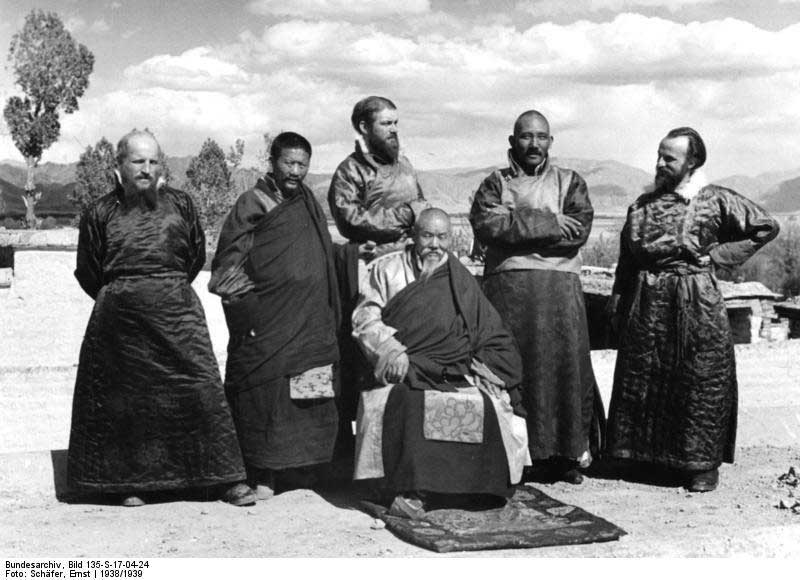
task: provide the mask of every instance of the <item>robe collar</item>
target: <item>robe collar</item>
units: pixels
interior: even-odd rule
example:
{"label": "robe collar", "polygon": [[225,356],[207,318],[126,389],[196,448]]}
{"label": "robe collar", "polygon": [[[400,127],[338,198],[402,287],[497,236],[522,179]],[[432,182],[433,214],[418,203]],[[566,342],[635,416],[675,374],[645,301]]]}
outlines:
{"label": "robe collar", "polygon": [[359,156],[369,165],[376,170],[381,166],[396,165],[399,161],[401,153],[398,153],[397,159],[392,163],[385,163],[381,158],[370,152],[367,144],[362,135],[359,134],[355,141],[355,153]]}
{"label": "robe collar", "polygon": [[[701,190],[709,184],[709,182],[703,171],[698,169],[687,180],[682,183],[672,192],[687,203],[691,202]],[[655,185],[651,184],[645,189],[645,193],[651,193],[655,192]]]}
{"label": "robe collar", "polygon": [[[512,177],[517,177],[521,175],[528,175],[516,160],[513,155],[513,150],[509,148],[507,154],[509,167]],[[541,176],[549,167],[549,154],[534,170],[533,176]]]}

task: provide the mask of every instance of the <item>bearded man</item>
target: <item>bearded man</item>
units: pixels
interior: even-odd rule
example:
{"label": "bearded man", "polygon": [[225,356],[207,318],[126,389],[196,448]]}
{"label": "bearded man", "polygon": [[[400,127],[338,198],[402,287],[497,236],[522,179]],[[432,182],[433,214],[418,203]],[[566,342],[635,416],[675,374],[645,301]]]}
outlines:
{"label": "bearded man", "polygon": [[271,171],[257,181],[253,188],[241,194],[225,220],[212,266],[209,290],[221,296],[230,334],[225,386],[237,428],[250,483],[260,499],[269,499],[282,478],[289,486],[310,486],[318,476],[319,466],[332,460],[338,422],[335,394],[338,389],[338,361],[337,332],[339,308],[331,241],[322,209],[303,181],[308,172],[312,145],[298,133],[284,132],[273,139],[270,153]]}
{"label": "bearded man", "polygon": [[477,240],[485,246],[484,291],[516,338],[522,355],[524,376],[521,387],[528,425],[530,451],[534,461],[533,477],[546,481],[563,480],[575,484],[583,482],[578,468],[591,462],[590,443],[598,444],[604,415],[591,363],[586,313],[580,279],[581,261],[579,250],[587,242],[594,214],[585,182],[576,172],[552,165],[548,154],[553,141],[547,119],[540,112],[531,110],[519,115],[509,140],[508,167],[494,172],[485,179],[474,196],[470,219]]}
{"label": "bearded man", "polygon": [[411,163],[400,153],[397,106],[386,97],[369,96],[356,103],[351,114],[351,123],[358,136],[354,152],[341,162],[333,175],[328,194],[329,207],[338,229],[348,243],[336,248],[337,269],[340,285],[343,324],[340,340],[342,359],[342,380],[343,390],[340,410],[343,418],[342,436],[349,431],[350,420],[355,419],[358,392],[366,386],[369,375],[369,368],[351,337],[350,318],[359,293],[359,284],[365,281],[369,264],[375,257],[401,248],[409,242],[413,226],[420,211],[428,206]]}
{"label": "bearded man", "polygon": [[134,130],[122,138],[117,147],[117,188],[89,206],[81,217],[75,277],[95,303],[82,345],[73,402],[67,474],[70,487],[83,492],[119,494],[125,507],[143,505],[149,492],[219,486],[227,488],[221,498],[235,505],[251,505],[256,495],[243,483],[245,472],[232,418],[226,402],[202,306],[190,285],[205,263],[205,241],[200,221],[190,195],[163,185],[163,152],[151,132]]}
{"label": "bearded man", "polygon": [[733,344],[726,309],[715,278],[714,268],[730,268],[740,265],[779,233],[778,224],[759,206],[727,188],[708,184],[700,170],[706,159],[705,143],[694,129],[683,127],[671,130],[659,144],[654,190],[639,197],[630,207],[620,240],[620,253],[610,307],[615,314],[620,337],[609,416],[608,449],[610,456],[677,471],[689,491],[704,492],[717,488],[721,462],[733,463],[737,415],[737,384]]}
{"label": "bearded man", "polygon": [[390,510],[394,515],[417,518],[444,496],[474,499],[475,495],[506,498],[513,494],[513,484],[518,482],[528,458],[524,419],[513,414],[512,398],[520,378],[521,362],[512,338],[470,274],[449,251],[451,226],[448,214],[438,209],[423,210],[416,223],[412,246],[376,259],[353,316],[353,333],[374,369],[372,389],[363,392],[358,422],[355,479],[382,478],[383,489],[394,498]]}

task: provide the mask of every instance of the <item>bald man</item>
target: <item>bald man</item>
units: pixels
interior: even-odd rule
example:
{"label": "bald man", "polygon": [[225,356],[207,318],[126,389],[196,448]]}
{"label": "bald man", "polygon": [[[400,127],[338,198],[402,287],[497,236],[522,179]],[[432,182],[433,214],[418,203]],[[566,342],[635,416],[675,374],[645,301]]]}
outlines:
{"label": "bald man", "polygon": [[110,494],[128,508],[145,504],[152,492],[202,488],[236,506],[253,504],[256,496],[244,482],[245,472],[233,422],[224,394],[217,361],[214,356],[202,305],[190,285],[205,263],[205,237],[190,195],[163,185],[163,154],[152,133],[135,130],[121,138],[117,151],[117,188],[89,206],[81,217],[75,277],[95,303],[82,344],[74,393],[67,473],[70,488],[88,494]]}
{"label": "bald man", "polygon": [[446,496],[472,500],[477,495],[502,501],[511,495],[528,457],[524,419],[514,414],[513,402],[519,400],[515,392],[520,379],[521,363],[518,351],[494,308],[486,299],[472,276],[449,251],[452,226],[448,215],[440,209],[422,210],[414,228],[412,245],[376,259],[353,315],[353,334],[373,367],[373,389],[363,392],[359,409],[355,479],[379,478],[391,501],[391,513],[417,519]]}
{"label": "bald man", "polygon": [[490,174],[476,192],[470,215],[476,239],[485,246],[484,291],[516,338],[521,352],[524,368],[522,387],[523,402],[528,415],[529,446],[534,465],[531,478],[542,481],[563,480],[575,484],[583,482],[579,468],[590,463],[590,433],[594,424],[599,434],[603,413],[591,364],[586,314],[580,278],[581,262],[579,250],[587,242],[594,214],[585,182],[575,171],[554,166],[549,159],[549,151],[553,142],[548,121],[540,112],[532,110],[519,115],[509,140],[508,167]]}

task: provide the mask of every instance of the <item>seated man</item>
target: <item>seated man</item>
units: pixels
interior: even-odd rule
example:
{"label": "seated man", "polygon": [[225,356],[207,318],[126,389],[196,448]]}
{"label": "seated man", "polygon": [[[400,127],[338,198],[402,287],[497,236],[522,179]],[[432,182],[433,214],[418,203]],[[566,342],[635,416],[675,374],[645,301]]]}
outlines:
{"label": "seated man", "polygon": [[469,272],[449,252],[451,226],[449,216],[440,209],[422,210],[414,230],[413,245],[378,258],[353,315],[353,333],[374,368],[374,377],[380,386],[362,393],[358,422],[355,479],[382,478],[383,488],[394,496],[390,514],[420,517],[437,494],[487,494],[505,499],[513,494],[513,484],[520,480],[523,465],[530,464],[524,419],[514,416],[509,392],[521,381],[521,360],[513,339]]}

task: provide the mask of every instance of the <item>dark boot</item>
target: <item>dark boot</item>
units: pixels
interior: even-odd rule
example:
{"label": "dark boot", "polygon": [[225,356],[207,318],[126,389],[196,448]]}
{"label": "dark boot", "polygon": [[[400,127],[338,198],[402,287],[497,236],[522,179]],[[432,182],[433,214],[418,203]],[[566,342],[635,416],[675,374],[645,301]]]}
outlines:
{"label": "dark boot", "polygon": [[690,492],[707,492],[715,490],[718,486],[719,476],[718,467],[710,470],[689,472],[688,477],[688,481],[686,487]]}

